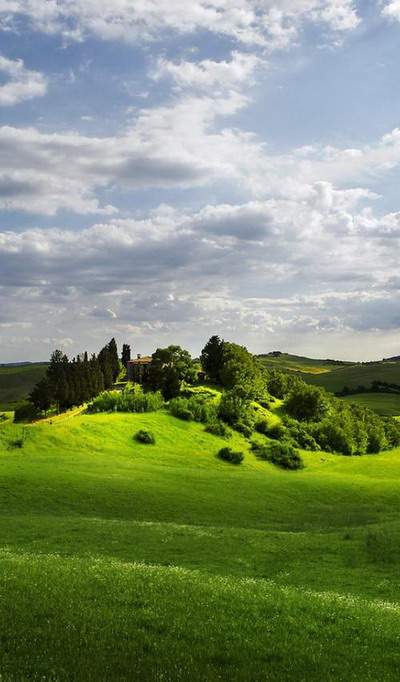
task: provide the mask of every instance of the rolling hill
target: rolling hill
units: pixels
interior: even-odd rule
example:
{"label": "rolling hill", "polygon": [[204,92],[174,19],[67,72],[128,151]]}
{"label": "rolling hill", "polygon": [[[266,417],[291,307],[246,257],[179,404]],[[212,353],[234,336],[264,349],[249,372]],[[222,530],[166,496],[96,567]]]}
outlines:
{"label": "rolling hill", "polygon": [[[255,458],[241,434],[233,435],[233,445],[246,453],[244,463],[238,468],[216,459],[216,451],[227,442],[205,432],[201,424],[181,421],[163,411],[150,414],[67,414],[28,426],[0,424],[0,613],[2,628],[0,671],[4,679],[43,679],[298,680],[397,680],[400,655],[397,644],[400,621],[400,585],[398,578],[400,523],[398,519],[400,459],[399,450],[375,456],[350,458],[320,453],[304,453],[305,470],[287,473]],[[139,428],[152,429],[157,445],[140,445],[132,438]]]}
{"label": "rolling hill", "polygon": [[[320,360],[282,353],[277,353],[258,356],[263,365],[268,368],[274,368],[290,373],[294,373],[308,383],[322,387],[333,393],[341,392],[345,386],[355,390],[360,386],[370,387],[373,381],[380,381],[400,384],[400,360],[394,358],[376,362],[360,363],[354,363],[329,360]],[[400,401],[398,396],[389,394],[369,394],[369,399],[363,394],[350,395],[348,399],[364,405],[383,415],[400,415]]]}
{"label": "rolling hill", "polygon": [[26,397],[35,385],[45,374],[47,363],[27,363],[4,365],[0,365],[0,410],[10,410],[14,409],[15,405]]}

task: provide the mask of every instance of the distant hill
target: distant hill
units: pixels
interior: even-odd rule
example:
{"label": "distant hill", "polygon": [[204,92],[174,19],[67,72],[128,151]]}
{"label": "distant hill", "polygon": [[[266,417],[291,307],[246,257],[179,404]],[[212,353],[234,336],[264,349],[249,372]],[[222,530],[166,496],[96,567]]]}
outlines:
{"label": "distant hill", "polygon": [[34,363],[25,362],[21,363],[0,364],[0,410],[13,410],[16,404],[28,396],[34,385],[44,376],[48,363],[44,362]]}
{"label": "distant hill", "polygon": [[400,384],[400,360],[395,357],[374,362],[356,363],[323,359],[313,359],[274,351],[272,354],[266,354],[258,356],[264,366],[292,373],[294,372],[307,382],[323,387],[334,393],[342,391],[345,386],[354,389],[360,386],[370,387],[373,381],[380,381]]}

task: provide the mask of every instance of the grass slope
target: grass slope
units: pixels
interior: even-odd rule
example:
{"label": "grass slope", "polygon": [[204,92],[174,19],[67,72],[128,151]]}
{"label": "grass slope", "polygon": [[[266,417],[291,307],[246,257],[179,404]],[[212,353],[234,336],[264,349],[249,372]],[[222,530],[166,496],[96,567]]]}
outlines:
{"label": "grass slope", "polygon": [[30,392],[36,383],[44,376],[47,366],[44,362],[35,364],[10,366],[0,366],[0,410],[10,410],[14,409],[15,405],[26,397]]}
{"label": "grass slope", "polygon": [[[400,456],[399,450],[372,457],[348,458],[318,453],[305,454],[306,470],[287,473],[255,458],[240,435],[235,434],[232,445],[246,451],[245,461],[239,468],[217,460],[216,451],[227,442],[204,432],[202,425],[179,421],[165,413],[141,415],[71,415],[26,427],[6,423],[0,426],[0,612],[1,623],[0,674],[5,679],[151,679],[391,680],[398,679],[400,523],[398,519]],[[132,437],[139,428],[149,428],[156,434],[156,446],[139,445]],[[14,446],[23,435],[24,447]]]}
{"label": "grass slope", "polygon": [[[317,360],[283,353],[279,356],[275,357],[268,355],[258,356],[265,367],[278,369],[290,373],[294,373],[308,383],[322,387],[333,393],[341,392],[346,385],[353,389],[361,385],[369,388],[374,380],[400,384],[400,361],[384,361],[373,363],[341,363],[335,364],[325,360]],[[365,401],[362,395],[353,397],[355,402],[359,402],[374,410],[379,414],[391,416],[400,415],[400,400],[395,396],[386,394],[369,394]]]}
{"label": "grass slope", "polygon": [[361,393],[358,394],[347,396],[344,399],[349,402],[353,402],[373,410],[379,414],[385,416],[396,416],[400,415],[400,395],[392,394],[370,393]]}

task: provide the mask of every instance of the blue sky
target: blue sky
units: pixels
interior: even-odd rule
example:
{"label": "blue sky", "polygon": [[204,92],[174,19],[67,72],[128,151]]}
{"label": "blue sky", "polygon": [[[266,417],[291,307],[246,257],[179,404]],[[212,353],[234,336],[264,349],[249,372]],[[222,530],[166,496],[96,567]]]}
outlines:
{"label": "blue sky", "polygon": [[0,361],[45,359],[56,346],[73,355],[85,348],[96,351],[110,335],[130,343],[136,352],[151,352],[158,346],[177,341],[197,354],[212,332],[247,345],[254,353],[278,349],[324,357],[371,359],[400,353],[400,280],[397,263],[400,234],[399,177],[400,151],[400,107],[398,65],[400,58],[400,0],[375,0],[146,0],[142,2],[93,0],[0,0]]}

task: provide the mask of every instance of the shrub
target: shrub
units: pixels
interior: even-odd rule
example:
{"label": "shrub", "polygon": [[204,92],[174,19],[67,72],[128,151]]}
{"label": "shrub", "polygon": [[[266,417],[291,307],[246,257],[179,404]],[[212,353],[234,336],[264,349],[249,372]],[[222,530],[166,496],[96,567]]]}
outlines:
{"label": "shrub", "polygon": [[107,391],[103,392],[92,401],[88,406],[87,411],[91,413],[116,411],[121,412],[142,413],[156,411],[162,408],[164,404],[163,398],[160,392],[144,392],[139,385],[128,385],[122,392],[116,391]]}
{"label": "shrub", "polygon": [[20,438],[18,438],[10,442],[10,447],[13,448],[18,449],[22,449],[24,445],[24,441],[22,437]]}
{"label": "shrub", "polygon": [[0,416],[0,422],[6,421],[7,419],[7,415],[3,413],[1,413]]}
{"label": "shrub", "polygon": [[216,420],[211,422],[206,425],[205,431],[216,436],[227,439],[231,437],[231,432],[227,425],[223,422],[219,420]]}
{"label": "shrub", "polygon": [[218,408],[218,416],[225,422],[237,428],[237,424],[246,424],[251,430],[254,428],[255,418],[255,413],[251,406],[251,402],[247,399],[245,390],[238,386],[233,389],[224,392],[221,398]]}
{"label": "shrub", "polygon": [[18,423],[19,422],[27,422],[32,421],[39,416],[38,412],[33,404],[29,402],[25,402],[17,406],[15,410],[14,417],[14,422]]}
{"label": "shrub", "polygon": [[287,416],[286,415],[283,419],[288,438],[296,446],[309,451],[318,451],[321,449],[311,432],[312,428],[311,426],[303,422],[299,422]]}
{"label": "shrub", "polygon": [[218,453],[218,457],[223,460],[231,463],[237,465],[242,462],[244,458],[244,454],[239,451],[235,451],[228,447],[226,447],[221,449]]}
{"label": "shrub", "polygon": [[269,429],[269,423],[267,419],[264,418],[260,420],[255,424],[255,430],[259,433],[266,435]]}
{"label": "shrub", "polygon": [[330,405],[330,398],[324,390],[314,386],[304,384],[299,385],[293,389],[286,400],[285,405],[287,412],[293,417],[298,420],[313,421],[319,421],[327,415]]}
{"label": "shrub", "polygon": [[386,438],[388,443],[388,446],[392,448],[396,447],[400,445],[400,423],[391,417],[383,418],[383,423],[385,431]]}
{"label": "shrub", "polygon": [[189,421],[193,420],[194,416],[192,412],[189,409],[181,407],[183,408],[178,409],[175,414],[176,417],[185,421]]}
{"label": "shrub", "polygon": [[302,469],[304,466],[303,461],[297,450],[289,443],[277,443],[279,442],[271,444],[270,448],[268,458],[272,463],[282,468],[289,470],[293,470]]}
{"label": "shrub", "polygon": [[168,408],[172,415],[181,419],[192,420],[203,423],[207,423],[215,420],[217,416],[217,408],[210,396],[211,395],[192,395],[190,398],[180,397],[175,398],[169,401]]}
{"label": "shrub", "polygon": [[239,421],[234,424],[233,423],[233,428],[240,433],[246,438],[250,438],[252,436],[253,432],[253,428],[247,423],[243,421]]}
{"label": "shrub", "polygon": [[139,430],[135,435],[135,439],[139,442],[143,444],[155,444],[155,437],[153,433],[147,430]]}
{"label": "shrub", "polygon": [[287,433],[287,431],[285,427],[281,424],[280,423],[276,423],[268,428],[266,432],[266,435],[270,438],[276,440],[280,440],[286,437]]}

